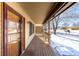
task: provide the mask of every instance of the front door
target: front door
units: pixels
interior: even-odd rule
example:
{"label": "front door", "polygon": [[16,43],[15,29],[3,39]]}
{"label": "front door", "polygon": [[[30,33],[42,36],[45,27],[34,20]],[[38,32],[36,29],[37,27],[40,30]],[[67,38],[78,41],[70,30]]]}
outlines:
{"label": "front door", "polygon": [[8,10],[7,15],[7,30],[6,28],[7,32],[7,55],[8,55],[11,56],[9,55],[13,56],[16,55],[14,56],[21,54],[21,22],[19,22],[20,18],[19,17]]}
{"label": "front door", "polygon": [[3,7],[3,55],[7,56],[5,55],[12,56],[16,56],[20,55],[25,48],[25,20],[23,16],[18,13],[13,9],[6,4],[4,2]]}

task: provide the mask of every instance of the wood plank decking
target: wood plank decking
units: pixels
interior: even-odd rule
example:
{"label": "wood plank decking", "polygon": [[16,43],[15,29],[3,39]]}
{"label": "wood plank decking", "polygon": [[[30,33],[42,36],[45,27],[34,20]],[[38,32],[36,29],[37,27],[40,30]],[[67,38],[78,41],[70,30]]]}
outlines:
{"label": "wood plank decking", "polygon": [[55,55],[51,48],[48,44],[46,44],[40,39],[36,36],[35,36],[28,47],[25,52],[22,56],[55,56]]}

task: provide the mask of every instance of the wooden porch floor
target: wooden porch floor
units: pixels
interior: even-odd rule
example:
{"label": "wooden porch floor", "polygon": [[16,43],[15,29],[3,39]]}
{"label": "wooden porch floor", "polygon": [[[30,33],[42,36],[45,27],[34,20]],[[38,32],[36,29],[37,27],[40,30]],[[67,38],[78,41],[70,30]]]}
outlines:
{"label": "wooden porch floor", "polygon": [[50,46],[49,45],[44,43],[41,39],[36,36],[35,36],[28,47],[27,48],[25,52],[22,56],[55,56],[55,55]]}

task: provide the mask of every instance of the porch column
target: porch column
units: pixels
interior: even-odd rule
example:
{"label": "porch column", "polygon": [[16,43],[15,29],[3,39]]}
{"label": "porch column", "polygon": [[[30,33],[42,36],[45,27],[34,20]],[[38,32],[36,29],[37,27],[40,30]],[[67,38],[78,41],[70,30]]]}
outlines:
{"label": "porch column", "polygon": [[50,45],[50,21],[48,21],[48,41]]}

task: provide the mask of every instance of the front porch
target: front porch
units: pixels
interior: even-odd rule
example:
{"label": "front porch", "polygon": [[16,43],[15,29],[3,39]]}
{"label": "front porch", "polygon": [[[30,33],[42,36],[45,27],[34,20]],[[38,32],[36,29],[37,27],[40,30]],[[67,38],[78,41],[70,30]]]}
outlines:
{"label": "front porch", "polygon": [[37,37],[39,36],[35,36],[32,40],[30,44],[25,51],[22,56],[55,56],[55,54],[53,50],[51,48],[48,43],[44,43],[44,41],[43,41],[39,38]]}

